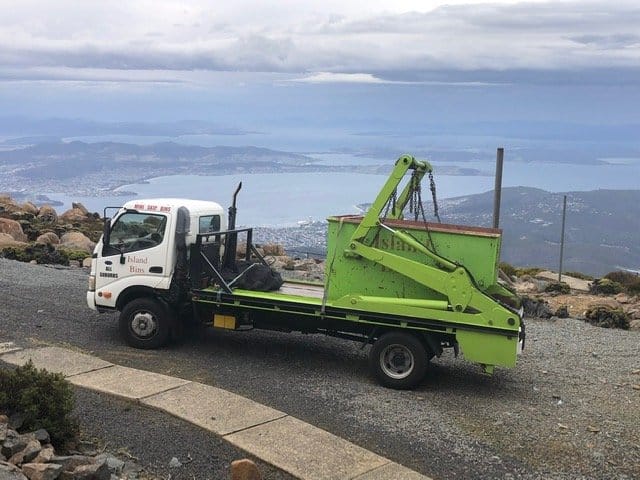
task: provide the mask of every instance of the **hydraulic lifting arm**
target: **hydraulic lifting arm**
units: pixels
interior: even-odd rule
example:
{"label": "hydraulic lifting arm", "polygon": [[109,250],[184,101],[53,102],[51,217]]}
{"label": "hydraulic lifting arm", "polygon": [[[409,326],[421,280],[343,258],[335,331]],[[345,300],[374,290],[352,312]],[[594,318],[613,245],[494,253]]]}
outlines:
{"label": "hydraulic lifting arm", "polygon": [[[345,254],[349,256],[360,256],[405,276],[422,285],[447,297],[448,301],[443,303],[442,309],[464,317],[482,317],[485,325],[518,330],[519,317],[479,289],[471,275],[464,266],[458,265],[439,255],[417,240],[413,236],[398,229],[393,229],[383,223],[382,215],[384,208],[391,204],[387,218],[402,219],[402,213],[412,194],[419,186],[420,181],[426,173],[431,172],[432,168],[428,162],[419,161],[407,154],[398,159],[390,176],[370,208],[352,235]],[[433,263],[423,263],[374,246],[371,241],[378,229],[387,230],[397,239],[430,258]],[[414,170],[407,184],[394,203],[394,198],[399,184],[408,170]],[[471,316],[464,312],[475,312]]]}

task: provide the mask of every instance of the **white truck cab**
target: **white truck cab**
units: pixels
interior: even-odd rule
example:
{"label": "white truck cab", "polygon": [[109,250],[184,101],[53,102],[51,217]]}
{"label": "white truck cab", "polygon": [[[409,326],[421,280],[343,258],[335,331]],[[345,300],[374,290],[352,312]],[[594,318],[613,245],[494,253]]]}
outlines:
{"label": "white truck cab", "polygon": [[123,293],[128,289],[136,289],[169,290],[177,259],[176,236],[177,229],[183,232],[186,246],[195,242],[197,234],[209,233],[227,230],[225,210],[216,202],[169,198],[159,199],[140,199],[127,202],[105,226],[105,232],[94,249],[87,298],[87,302],[90,308],[96,310],[116,310],[118,300],[124,297]]}

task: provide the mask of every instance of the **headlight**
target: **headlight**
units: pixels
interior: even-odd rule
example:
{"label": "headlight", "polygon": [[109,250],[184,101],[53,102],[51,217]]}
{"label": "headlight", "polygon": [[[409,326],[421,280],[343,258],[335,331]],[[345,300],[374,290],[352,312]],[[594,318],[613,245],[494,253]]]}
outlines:
{"label": "headlight", "polygon": [[88,290],[91,291],[95,291],[96,282],[96,278],[95,275],[89,275],[88,284]]}

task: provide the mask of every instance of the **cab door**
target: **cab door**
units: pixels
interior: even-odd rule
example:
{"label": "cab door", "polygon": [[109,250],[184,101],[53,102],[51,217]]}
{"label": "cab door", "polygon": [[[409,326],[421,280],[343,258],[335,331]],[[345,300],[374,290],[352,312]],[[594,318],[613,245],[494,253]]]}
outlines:
{"label": "cab door", "polygon": [[115,219],[111,227],[108,239],[108,244],[102,246],[102,254],[97,257],[96,286],[96,302],[105,306],[115,306],[115,302],[119,293],[129,286],[136,285],[148,286],[154,288],[163,278],[171,273],[167,263],[168,246],[169,242],[167,224],[170,218],[163,213],[130,211],[126,211]]}

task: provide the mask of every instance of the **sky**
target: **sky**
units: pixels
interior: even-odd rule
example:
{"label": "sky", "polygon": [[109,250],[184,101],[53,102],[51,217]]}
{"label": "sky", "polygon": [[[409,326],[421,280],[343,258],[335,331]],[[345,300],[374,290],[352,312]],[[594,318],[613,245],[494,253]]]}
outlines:
{"label": "sky", "polygon": [[0,109],[2,116],[65,117],[112,121],[152,121],[205,120],[249,130],[300,128],[334,130],[356,134],[365,131],[397,133],[443,125],[482,125],[513,122],[560,123],[614,126],[640,124],[640,4],[635,0],[525,1],[477,1],[341,0],[307,1],[303,0],[214,2],[201,0],[56,1],[0,0]]}

